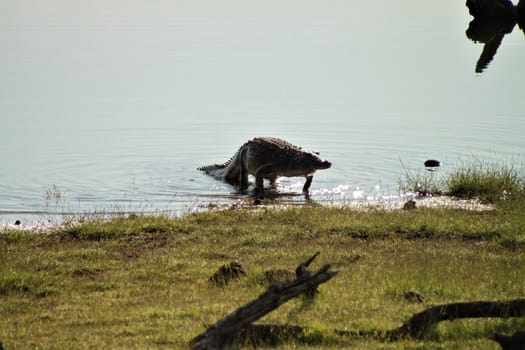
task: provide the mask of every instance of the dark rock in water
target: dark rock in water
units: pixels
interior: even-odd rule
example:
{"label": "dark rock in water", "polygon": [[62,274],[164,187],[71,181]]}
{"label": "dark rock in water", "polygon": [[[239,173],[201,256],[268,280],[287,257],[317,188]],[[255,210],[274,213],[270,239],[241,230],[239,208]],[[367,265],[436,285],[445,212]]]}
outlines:
{"label": "dark rock in water", "polygon": [[424,164],[425,167],[440,167],[441,165],[441,161],[432,159],[425,161]]}
{"label": "dark rock in water", "polygon": [[468,8],[471,15],[476,18],[497,19],[516,19],[517,13],[517,9],[514,5],[511,0],[467,0],[466,5]]}
{"label": "dark rock in water", "polygon": [[14,224],[15,225],[19,226],[20,224],[21,226],[21,221],[20,220],[16,220]]}
{"label": "dark rock in water", "polygon": [[517,332],[510,336],[498,334],[494,335],[494,340],[500,344],[503,350],[521,350],[525,349],[525,331]]}

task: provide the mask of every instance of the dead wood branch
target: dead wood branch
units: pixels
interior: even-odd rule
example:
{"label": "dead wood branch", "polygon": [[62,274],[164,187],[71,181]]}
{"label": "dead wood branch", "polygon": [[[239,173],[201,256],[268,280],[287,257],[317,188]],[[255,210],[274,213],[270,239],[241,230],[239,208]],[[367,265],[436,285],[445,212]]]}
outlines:
{"label": "dead wood branch", "polygon": [[525,347],[525,331],[517,332],[512,335],[495,334],[493,339],[500,344],[503,350],[523,350]]}
{"label": "dead wood branch", "polygon": [[525,316],[525,299],[518,299],[505,302],[493,302],[487,301],[469,302],[445,304],[432,307],[414,315],[404,323],[401,327],[387,332],[387,337],[392,338],[409,337],[419,338],[442,321],[466,318],[492,318],[497,317],[502,318],[517,317],[521,317]]}
{"label": "dead wood branch", "polygon": [[220,349],[232,338],[239,334],[244,328],[270,312],[276,309],[285,302],[302,294],[316,289],[318,285],[328,281],[338,273],[338,271],[329,271],[331,265],[325,265],[314,273],[304,271],[307,267],[319,253],[315,255],[297,268],[297,271],[301,270],[302,275],[299,276],[293,281],[281,284],[274,283],[268,289],[256,299],[246,304],[208,328],[204,333],[193,339],[192,344],[192,349]]}

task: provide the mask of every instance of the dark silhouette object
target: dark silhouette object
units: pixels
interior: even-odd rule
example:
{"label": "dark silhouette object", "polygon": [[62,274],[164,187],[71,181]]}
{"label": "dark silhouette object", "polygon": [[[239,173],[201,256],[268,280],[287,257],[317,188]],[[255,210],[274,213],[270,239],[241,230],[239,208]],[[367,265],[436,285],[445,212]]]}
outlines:
{"label": "dark silhouette object", "polygon": [[516,6],[509,0],[467,0],[466,4],[470,14],[475,18],[470,23],[466,33],[467,37],[473,41],[484,43],[484,48],[476,64],[475,73],[482,73],[488,66],[495,56],[497,51],[500,46],[505,35],[512,32],[512,31],[517,22],[519,26],[523,31],[525,20],[525,0]]}
{"label": "dark silhouette object", "polygon": [[521,350],[525,349],[525,331],[517,332],[510,336],[499,334],[495,334],[493,339],[500,344],[503,350]]}
{"label": "dark silhouette object", "polygon": [[[525,20],[525,1],[520,1],[516,7],[517,11],[517,20],[519,24],[523,24]],[[524,28],[522,27],[524,26],[520,25],[521,28]]]}
{"label": "dark silhouette object", "polygon": [[481,301],[475,302],[466,302],[438,305],[425,310],[414,315],[409,319],[399,328],[386,332],[387,337],[394,339],[406,337],[421,338],[430,330],[434,328],[440,321],[452,321],[456,319],[471,318],[498,318],[521,317],[525,316],[525,299],[518,299],[504,302]]}
{"label": "dark silhouette object", "polygon": [[440,167],[442,163],[438,160],[431,159],[424,162],[424,166],[428,168],[439,167]]}
{"label": "dark silhouette object", "polygon": [[14,224],[14,225],[18,226],[21,225],[21,221],[20,220],[16,220]]}
{"label": "dark silhouette object", "polygon": [[441,167],[442,164],[441,161],[433,159],[430,159],[424,162],[425,169],[432,172],[434,171],[437,171],[439,167]]}
{"label": "dark silhouette object", "polygon": [[477,73],[482,73],[488,66],[495,56],[497,51],[500,46],[505,35],[511,33],[516,23],[514,19],[501,20],[480,18],[476,18],[470,22],[469,26],[466,32],[467,37],[473,41],[484,43],[483,50],[476,64],[475,71]]}
{"label": "dark silhouette object", "polygon": [[468,8],[471,15],[476,18],[493,19],[505,20],[506,19],[515,20],[517,15],[517,9],[514,5],[510,0],[467,0],[466,5]]}

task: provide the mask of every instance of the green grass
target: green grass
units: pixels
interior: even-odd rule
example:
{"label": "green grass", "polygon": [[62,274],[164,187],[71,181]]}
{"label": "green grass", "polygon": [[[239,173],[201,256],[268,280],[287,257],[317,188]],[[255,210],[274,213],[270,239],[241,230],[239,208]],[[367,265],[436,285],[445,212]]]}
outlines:
{"label": "green grass", "polygon": [[512,164],[485,163],[480,161],[467,163],[449,175],[446,181],[446,185],[450,195],[460,198],[479,198],[482,202],[497,203],[506,200],[510,200],[521,197],[525,194],[525,174],[522,168],[521,169]]}
{"label": "green grass", "polygon": [[401,160],[401,164],[404,170],[404,174],[398,180],[398,189],[404,193],[414,193],[420,196],[433,195],[437,194],[438,195],[443,193],[443,186],[436,171],[423,171],[409,169]]}
{"label": "green grass", "polygon": [[[266,208],[229,210],[186,215],[180,218],[137,216],[72,225],[48,234],[27,233],[15,231],[0,234],[0,340],[7,349],[45,348],[62,349],[107,348],[187,348],[189,341],[219,319],[262,293],[266,287],[261,281],[265,271],[281,269],[294,270],[297,264],[318,251],[322,252],[312,268],[328,262],[341,273],[320,288],[320,295],[313,301],[298,297],[264,318],[261,322],[299,325],[311,328],[307,344],[284,343],[281,347],[387,349],[423,348],[498,349],[497,344],[487,339],[495,332],[510,332],[525,328],[524,319],[490,320],[467,320],[444,323],[422,340],[407,339],[393,342],[337,335],[334,330],[362,331],[393,329],[414,313],[439,303],[481,300],[502,300],[525,297],[525,224],[522,202],[516,201],[514,205],[483,212],[447,209],[419,209],[408,211],[356,211],[346,208],[311,206],[270,209]],[[247,272],[247,276],[220,287],[208,280],[220,266],[238,260]],[[405,299],[404,293],[414,289],[426,297],[423,304]]]}
{"label": "green grass", "polygon": [[525,195],[525,172],[523,166],[519,166],[516,162],[488,162],[475,159],[462,162],[450,173],[440,176],[435,172],[424,172],[410,170],[403,165],[405,172],[404,176],[398,181],[400,190],[404,192],[413,192],[423,195],[447,193],[447,195],[462,199],[478,199],[484,203],[504,204],[506,202],[516,200],[522,200]]}

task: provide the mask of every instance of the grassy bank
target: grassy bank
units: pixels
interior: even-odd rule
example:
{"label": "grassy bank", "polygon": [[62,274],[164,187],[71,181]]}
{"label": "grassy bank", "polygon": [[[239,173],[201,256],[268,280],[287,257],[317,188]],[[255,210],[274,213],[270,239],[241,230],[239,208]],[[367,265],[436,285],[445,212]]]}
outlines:
{"label": "grassy bank", "polygon": [[[12,231],[0,235],[0,340],[6,349],[47,348],[60,349],[83,348],[187,348],[189,341],[219,319],[260,294],[267,286],[264,281],[265,271],[280,269],[294,270],[297,264],[317,251],[322,253],[313,269],[330,262],[341,273],[320,288],[320,294],[313,302],[302,298],[291,301],[261,321],[306,326],[315,330],[305,347],[333,349],[343,347],[368,349],[441,348],[471,348],[498,349],[497,344],[488,339],[495,332],[511,332],[525,328],[524,319],[489,320],[485,319],[445,322],[423,340],[386,341],[337,336],[332,330],[385,330],[397,327],[414,313],[440,303],[480,300],[503,300],[525,297],[525,226],[523,203],[517,200],[514,204],[483,212],[447,209],[419,209],[407,211],[356,211],[345,208],[311,206],[276,209],[241,209],[193,214],[178,218],[132,216],[105,222],[90,222],[65,228],[46,234]],[[208,279],[220,266],[238,260],[247,272],[245,277],[220,288]],[[405,298],[406,291],[418,291],[424,298],[423,303]],[[284,343],[282,348],[293,348],[298,344]]]}
{"label": "grassy bank", "polygon": [[525,167],[516,161],[506,162],[487,162],[475,159],[463,160],[450,173],[441,174],[435,171],[424,171],[410,170],[402,164],[405,170],[404,174],[399,180],[399,188],[405,192],[413,192],[421,195],[445,193],[450,196],[465,199],[477,199],[484,203],[504,204],[510,200],[511,202],[522,201],[525,196]]}

